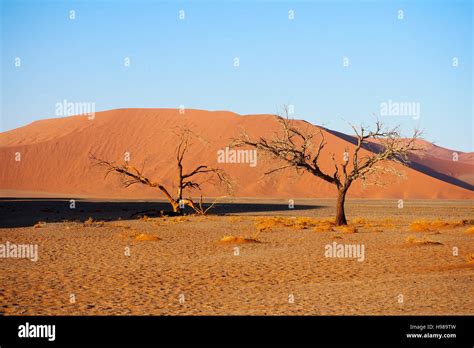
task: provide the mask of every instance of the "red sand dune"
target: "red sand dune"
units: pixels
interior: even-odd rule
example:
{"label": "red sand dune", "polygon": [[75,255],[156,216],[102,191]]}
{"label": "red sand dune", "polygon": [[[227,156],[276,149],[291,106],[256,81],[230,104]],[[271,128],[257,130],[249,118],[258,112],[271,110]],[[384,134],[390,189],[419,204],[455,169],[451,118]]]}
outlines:
{"label": "red sand dune", "polygon": [[[94,153],[97,157],[120,162],[125,151],[131,152],[131,164],[140,167],[144,166],[144,175],[171,187],[176,173],[175,149],[177,142],[176,131],[183,126],[190,128],[197,136],[193,140],[184,164],[188,169],[199,164],[218,166],[226,170],[236,182],[235,197],[281,197],[285,198],[312,197],[335,197],[336,191],[334,186],[308,174],[296,175],[291,169],[264,176],[264,172],[277,166],[276,162],[259,154],[257,167],[250,167],[248,163],[232,164],[217,164],[217,151],[226,147],[242,128],[252,135],[271,135],[280,129],[273,115],[251,115],[241,116],[231,112],[217,111],[186,110],[185,114],[181,114],[175,109],[121,109],[96,113],[95,119],[91,120],[84,116],[78,116],[38,121],[26,126],[0,134],[0,189],[5,190],[2,195],[10,194],[21,195],[21,191],[28,196],[33,192],[48,192],[55,195],[122,198],[163,198],[158,190],[140,185],[122,188],[117,177],[109,176],[105,181],[103,169],[93,166],[88,153]],[[472,188],[474,168],[474,157],[472,153],[460,153],[458,162],[452,162],[452,151],[424,142],[429,151],[423,158],[414,157],[414,168],[403,168],[406,179],[385,176],[386,187],[369,186],[364,189],[360,183],[355,183],[347,195],[351,198],[474,199]],[[322,168],[332,172],[333,164],[330,156],[333,152],[338,160],[346,148],[352,149],[352,144],[338,133],[323,129],[327,144],[321,157]],[[226,192],[211,182],[202,186],[204,196],[222,196]],[[318,127],[303,121],[298,121],[301,128],[319,133]],[[21,161],[15,161],[15,152],[21,153]]]}

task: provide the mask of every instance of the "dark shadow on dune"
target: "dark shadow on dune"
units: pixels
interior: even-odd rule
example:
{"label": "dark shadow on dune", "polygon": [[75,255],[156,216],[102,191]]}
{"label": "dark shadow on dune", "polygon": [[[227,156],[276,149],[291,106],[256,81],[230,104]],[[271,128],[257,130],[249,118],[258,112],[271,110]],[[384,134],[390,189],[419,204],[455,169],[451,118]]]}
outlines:
{"label": "dark shadow on dune", "polygon": [[[415,156],[413,156],[408,164],[408,167],[437,179],[456,186],[473,191],[474,190],[474,186],[468,183],[451,176],[438,172],[432,168],[419,162],[423,160]],[[324,128],[327,132],[332,134],[338,137],[355,145],[357,144],[357,139],[353,136],[352,136],[332,130]],[[367,150],[376,153],[380,152],[382,148],[381,145],[372,143],[361,146]]]}
{"label": "dark shadow on dune", "polygon": [[[125,201],[91,201],[75,199],[75,208],[71,210],[69,200],[64,199],[30,198],[0,198],[0,228],[25,227],[32,226],[41,221],[47,222],[79,221],[83,222],[90,217],[96,221],[101,220],[108,221],[137,219],[139,216],[132,216],[139,212],[147,211],[145,214],[151,217],[158,216],[159,210],[170,211],[170,205],[165,202]],[[289,211],[288,204],[246,203],[217,203],[209,212],[209,214],[216,215],[243,213],[278,212]],[[316,205],[296,205],[293,210],[311,210],[321,208]],[[193,213],[192,209],[186,208],[188,213]]]}

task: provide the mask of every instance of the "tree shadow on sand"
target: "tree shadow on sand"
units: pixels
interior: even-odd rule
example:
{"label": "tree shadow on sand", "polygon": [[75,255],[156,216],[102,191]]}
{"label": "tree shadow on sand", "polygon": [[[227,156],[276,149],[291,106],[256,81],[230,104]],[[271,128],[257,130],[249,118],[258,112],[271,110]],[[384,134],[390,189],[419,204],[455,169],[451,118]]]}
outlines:
{"label": "tree shadow on sand", "polygon": [[[0,228],[26,227],[33,226],[41,220],[48,223],[78,220],[82,222],[90,217],[94,220],[101,220],[108,221],[137,219],[141,212],[149,216],[159,216],[160,211],[170,211],[170,206],[168,202],[124,201],[91,201],[76,199],[74,209],[70,208],[70,201],[65,199],[29,198],[0,198]],[[290,211],[288,204],[268,203],[226,203],[218,203],[210,210],[209,215],[221,215],[245,213],[249,214],[270,212],[274,213]],[[314,205],[296,205],[292,210],[312,210],[322,208],[322,206]],[[185,212],[192,215],[191,208]],[[209,207],[209,203],[203,205]]]}

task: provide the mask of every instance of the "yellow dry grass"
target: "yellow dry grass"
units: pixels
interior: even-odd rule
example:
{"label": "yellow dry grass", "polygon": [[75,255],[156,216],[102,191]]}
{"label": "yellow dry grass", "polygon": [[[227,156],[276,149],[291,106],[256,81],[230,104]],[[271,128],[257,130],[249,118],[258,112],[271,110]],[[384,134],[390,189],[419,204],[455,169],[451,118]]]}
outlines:
{"label": "yellow dry grass", "polygon": [[313,228],[313,231],[318,232],[329,232],[333,231],[334,227],[335,227],[335,223],[331,221],[327,220],[324,220],[319,222],[319,224]]}
{"label": "yellow dry grass", "polygon": [[270,219],[260,220],[255,221],[255,227],[259,233],[262,232],[267,231],[271,231],[273,227],[277,227],[277,223],[273,220],[269,218]]}
{"label": "yellow dry grass", "polygon": [[465,233],[468,234],[474,234],[474,226],[472,226],[468,228]]}
{"label": "yellow dry grass", "polygon": [[474,264],[474,253],[470,253],[468,254],[467,254],[466,258],[466,262],[469,264]]}
{"label": "yellow dry grass", "polygon": [[376,231],[382,232],[384,228],[391,228],[395,227],[395,221],[392,219],[388,218],[380,220],[370,220],[366,218],[361,217],[357,217],[350,220],[350,221],[352,225],[357,225],[357,227],[367,229],[376,229]]}
{"label": "yellow dry grass", "polygon": [[84,221],[84,226],[91,226],[94,222],[92,217],[89,217],[88,219]]}
{"label": "yellow dry grass", "polygon": [[144,215],[140,217],[139,220],[146,222],[147,222],[152,220],[146,215]]}
{"label": "yellow dry grass", "polygon": [[84,221],[83,226],[86,227],[103,227],[105,223],[104,221],[94,221],[92,217],[89,217],[88,219]]}
{"label": "yellow dry grass", "polygon": [[333,219],[319,219],[307,217],[288,218],[284,217],[260,217],[256,219],[255,226],[258,232],[270,231],[274,228],[281,227],[291,228],[297,230],[301,230],[313,228],[313,230],[317,232],[321,232],[332,231],[334,224]]}
{"label": "yellow dry grass", "polygon": [[357,228],[355,226],[351,225],[344,225],[346,226],[342,226],[338,227],[338,230],[344,233],[355,233],[357,232]]}
{"label": "yellow dry grass", "polygon": [[413,236],[407,236],[405,240],[407,243],[415,245],[442,245],[442,243],[437,241],[433,241],[424,237],[421,239],[419,239]]}
{"label": "yellow dry grass", "polygon": [[351,219],[351,222],[354,224],[362,224],[364,225],[369,223],[369,220],[365,218],[360,217],[356,217],[356,218]]}
{"label": "yellow dry grass", "polygon": [[225,236],[221,238],[220,242],[223,243],[237,244],[252,243],[260,243],[260,241],[254,238],[248,238],[240,236],[232,236],[228,235],[230,236]]}
{"label": "yellow dry grass", "polygon": [[321,221],[313,218],[305,217],[297,217],[299,218],[295,219],[294,225],[291,227],[294,229],[298,229],[298,230],[311,228],[312,227],[316,227],[320,222]]}
{"label": "yellow dry grass", "polygon": [[134,239],[137,241],[157,241],[162,239],[155,235],[141,233],[141,234],[136,235]]}
{"label": "yellow dry grass", "polygon": [[453,228],[463,226],[465,223],[462,221],[444,221],[437,219],[439,220],[428,221],[430,220],[417,220],[413,221],[410,225],[410,230],[414,232],[418,232],[435,231],[442,229]]}

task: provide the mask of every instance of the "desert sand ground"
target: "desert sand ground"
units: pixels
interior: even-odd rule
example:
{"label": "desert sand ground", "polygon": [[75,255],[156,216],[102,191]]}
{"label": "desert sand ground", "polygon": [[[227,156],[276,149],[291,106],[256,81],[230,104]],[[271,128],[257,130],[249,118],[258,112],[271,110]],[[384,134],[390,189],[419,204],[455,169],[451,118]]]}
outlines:
{"label": "desert sand ground", "polygon": [[[220,204],[207,216],[166,217],[129,218],[135,212],[151,208],[166,209],[164,203],[76,201],[76,209],[69,209],[69,201],[57,199],[18,200],[4,199],[0,201],[0,243],[38,244],[39,258],[37,262],[24,259],[0,258],[0,312],[6,315],[339,315],[401,315],[474,314],[474,266],[466,261],[467,254],[474,253],[474,236],[471,221],[459,222],[474,218],[472,201],[405,201],[402,209],[398,208],[396,200],[348,200],[346,215],[357,232],[335,229],[326,220],[334,214],[334,200],[297,200],[294,209],[288,209],[288,201],[242,200]],[[364,244],[366,257],[362,263],[352,258],[325,258],[325,246],[334,242],[349,244]],[[256,238],[259,242],[234,243],[220,241],[225,236]],[[451,224],[436,223],[430,227],[425,221],[416,226],[409,224],[422,219],[429,221],[440,220]],[[459,256],[453,255],[453,248],[458,248]]]}

